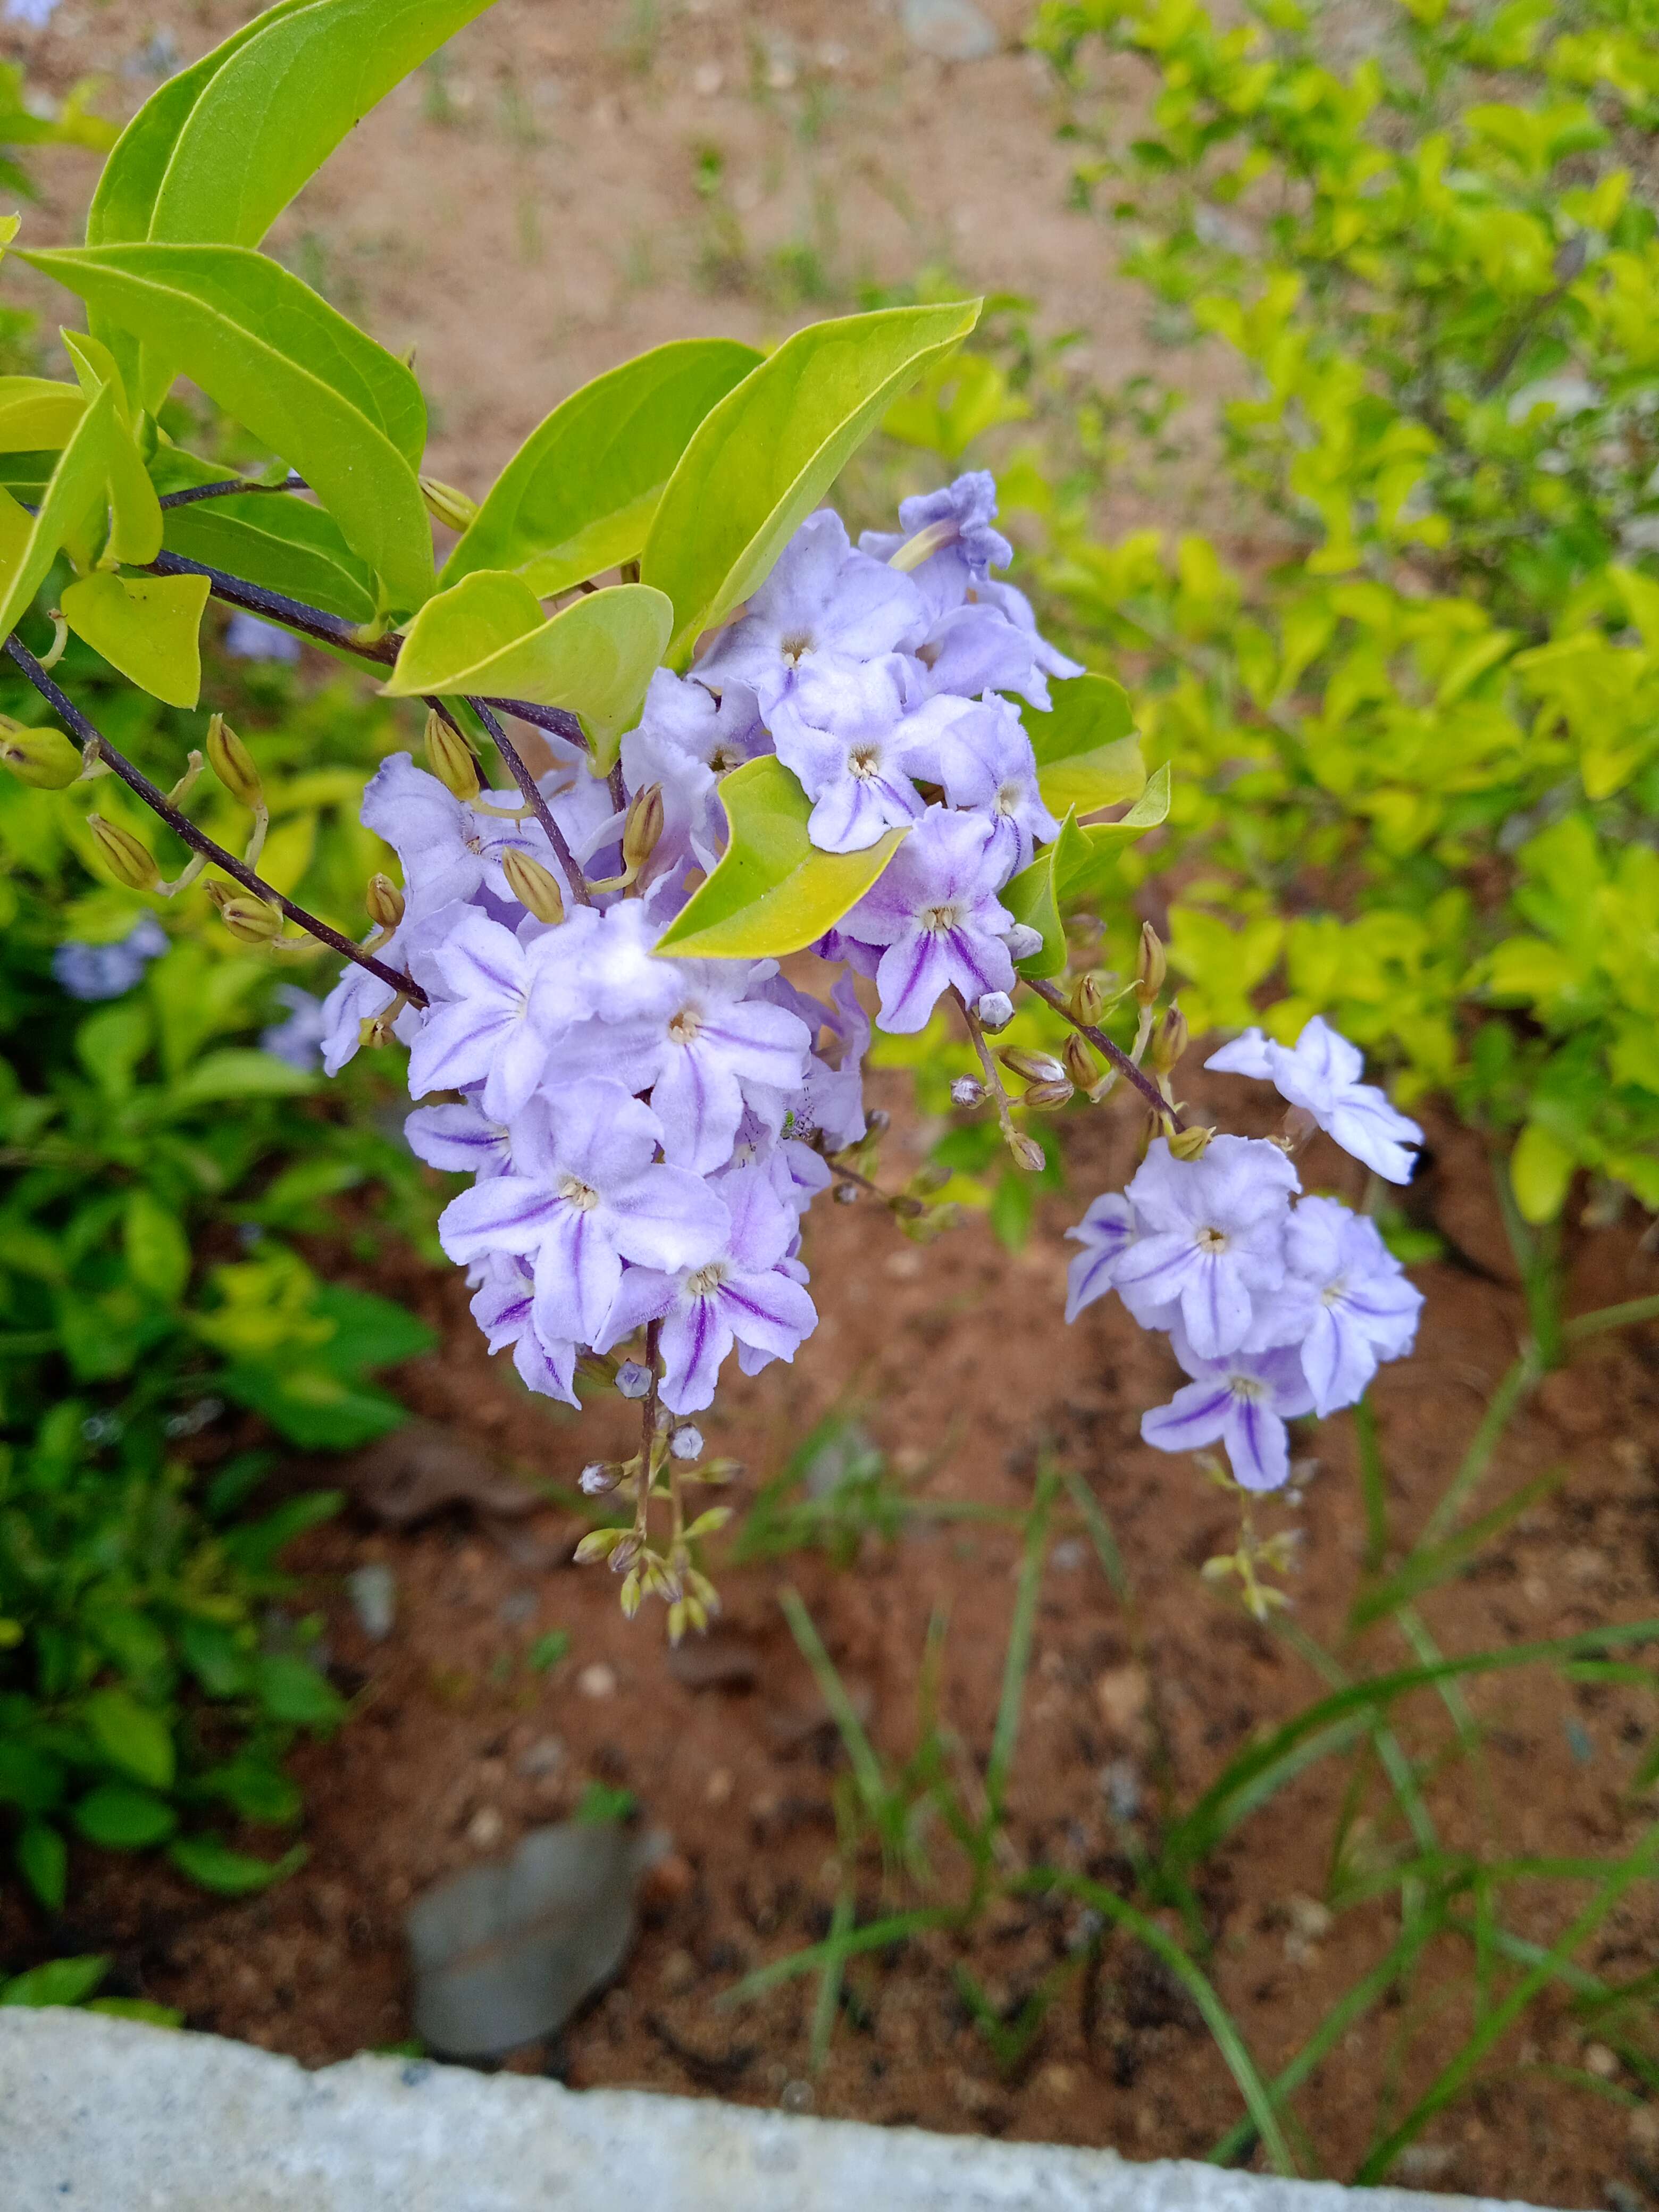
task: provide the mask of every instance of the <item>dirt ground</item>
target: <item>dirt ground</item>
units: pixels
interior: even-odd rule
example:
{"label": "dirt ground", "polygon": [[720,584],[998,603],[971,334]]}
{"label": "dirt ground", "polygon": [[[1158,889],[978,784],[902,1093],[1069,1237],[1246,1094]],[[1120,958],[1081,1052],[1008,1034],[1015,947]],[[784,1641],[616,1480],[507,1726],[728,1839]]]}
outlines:
{"label": "dirt ground", "polygon": [[[1146,1953],[1119,1942],[1059,1996],[1018,2070],[1000,2074],[953,1978],[966,1962],[995,2006],[1012,2013],[1078,1935],[1078,1908],[1000,1905],[970,1938],[933,1935],[858,1964],[825,2069],[809,2075],[810,1983],[729,2011],[715,2003],[747,1971],[823,1936],[840,1880],[831,1799],[840,1755],[775,1602],[793,1582],[889,1753],[915,1742],[917,1668],[933,1613],[950,1615],[941,1705],[975,1759],[988,1751],[1018,1563],[1012,1529],[928,1522],[841,1574],[812,1554],[724,1574],[729,1650],[752,1680],[695,1686],[673,1669],[653,1617],[623,1624],[608,1575],[566,1565],[579,1523],[552,1511],[492,1529],[457,1514],[394,1534],[358,1514],[314,1534],[300,1553],[337,1674],[362,1709],[335,1742],[304,1752],[306,1868],[266,1898],[228,1905],[152,1869],[82,1855],[71,1947],[116,1952],[118,1986],[184,2008],[189,2022],[321,2063],[410,2033],[400,1914],[416,1892],[570,1810],[590,1780],[628,1788],[675,1844],[623,1977],[552,2049],[523,2054],[578,2084],[627,2083],[891,2122],[1116,2147],[1133,2156],[1201,2154],[1238,2115],[1237,2096],[1206,2031]],[[434,469],[475,492],[559,397],[628,351],[694,331],[766,337],[933,261],[974,286],[1034,295],[1048,325],[1079,325],[1103,381],[1148,363],[1139,302],[1115,281],[1102,231],[1066,204],[1070,159],[1042,70],[1014,47],[1024,0],[983,0],[1009,48],[959,68],[913,52],[890,4],[504,1],[364,125],[278,228],[277,249],[390,346],[415,345],[434,409]],[[975,1222],[924,1255],[860,1209],[817,1208],[807,1246],[823,1322],[793,1366],[731,1384],[708,1436],[761,1477],[826,1413],[858,1407],[892,1466],[931,1497],[1022,1510],[1041,1454],[1085,1475],[1109,1514],[1139,1594],[1128,1623],[1074,1518],[1057,1516],[1010,1807],[1015,1858],[1127,1887],[1126,1831],[1149,1832],[1158,1741],[1183,1805],[1241,1745],[1320,1692],[1315,1674],[1196,1575],[1235,1528],[1231,1505],[1191,1467],[1141,1447],[1137,1419],[1176,1379],[1162,1350],[1109,1304],[1062,1328],[1063,1227],[1132,1164],[1127,1119],[1067,1125],[1071,1194],[1045,1201],[1030,1247],[1012,1258]],[[1659,1333],[1601,1338],[1522,1414],[1487,1477],[1486,1504],[1562,1464],[1566,1480],[1422,1610],[1442,1648],[1462,1652],[1659,1612]],[[1346,1766],[1315,1766],[1256,1815],[1202,1872],[1218,1986],[1264,2069],[1279,2067],[1396,1932],[1382,1905],[1328,1923],[1320,1908]],[[1437,1775],[1433,1802],[1449,1844],[1571,1856],[1626,1849],[1644,1817],[1623,1792],[1653,1723],[1637,1692],[1528,1671],[1471,1684],[1485,1753]],[[1484,2087],[1435,2122],[1395,2178],[1565,2206],[1659,2203],[1659,2130],[1552,2073],[1602,2065],[1565,2014],[1543,2014],[1498,2048]],[[1523,1316],[1476,1146],[1448,1132],[1424,1204],[1473,1264],[1419,1270],[1430,1303],[1419,1353],[1376,1392],[1398,1527],[1419,1528],[1514,1352]],[[633,1418],[612,1402],[575,1421],[529,1400],[483,1351],[458,1280],[410,1270],[384,1282],[442,1327],[442,1348],[399,1378],[409,1403],[503,1465],[565,1484]],[[66,0],[50,29],[0,39],[50,90],[96,68],[119,114],[252,9]],[[1467,2009],[1429,1997],[1370,2016],[1336,2046],[1298,2106],[1334,2174],[1352,2172],[1391,2069],[1398,2115],[1468,2030]],[[1357,1583],[1363,1536],[1350,1424],[1325,1424],[1304,1505],[1262,1516],[1303,1532],[1297,1619],[1332,1646]],[[1576,1310],[1659,1289],[1659,1265],[1614,1231],[1579,1257]],[[1581,1962],[1620,1979],[1652,1962],[1656,1915],[1645,1893],[1605,1921]],[[88,155],[49,152],[27,236],[73,235],[92,170]],[[398,1620],[383,1644],[363,1636],[343,1577],[369,1561],[393,1568]],[[1552,1940],[1583,1893],[1546,1884],[1510,1893],[1514,1932]],[[1425,1699],[1401,1719],[1408,1747],[1426,1758],[1449,1740],[1443,1710]],[[921,1142],[897,1078],[883,1079],[897,1164]],[[536,1675],[525,1654],[550,1629],[571,1635],[569,1658]],[[1468,1993],[1468,1953],[1447,1949],[1427,1979]],[[1359,1656],[1376,1668],[1411,1658],[1386,1629]],[[40,1941],[15,1917],[0,1923],[8,1957]],[[861,1872],[860,1913],[879,1907],[878,1869]],[[1345,1188],[1333,1154],[1312,1161],[1310,1178]]]}

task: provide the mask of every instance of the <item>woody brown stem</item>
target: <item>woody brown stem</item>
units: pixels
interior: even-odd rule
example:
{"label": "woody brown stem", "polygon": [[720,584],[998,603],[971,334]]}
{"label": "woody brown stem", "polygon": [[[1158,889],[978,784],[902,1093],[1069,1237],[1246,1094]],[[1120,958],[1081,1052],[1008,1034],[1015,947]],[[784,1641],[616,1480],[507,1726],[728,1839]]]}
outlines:
{"label": "woody brown stem", "polygon": [[1178,1132],[1186,1126],[1177,1110],[1132,1058],[1096,1026],[1084,1022],[1072,1011],[1063,993],[1044,979],[1023,978],[1032,990],[1071,1024],[1102,1056],[1135,1087],[1160,1121],[1166,1121]]}

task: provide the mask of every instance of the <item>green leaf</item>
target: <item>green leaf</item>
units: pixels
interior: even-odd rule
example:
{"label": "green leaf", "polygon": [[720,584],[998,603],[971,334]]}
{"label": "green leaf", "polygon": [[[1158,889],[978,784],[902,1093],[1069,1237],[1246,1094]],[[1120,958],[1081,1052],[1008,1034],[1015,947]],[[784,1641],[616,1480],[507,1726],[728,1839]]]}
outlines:
{"label": "green leaf", "polygon": [[724,620],[763,580],[795,528],[827,493],[843,465],[898,392],[969,333],[978,317],[977,301],[939,306],[893,308],[818,324],[795,333],[713,409],[693,437],[661,500],[642,557],[641,579],[664,591],[674,605],[674,633],[669,657],[678,665],[688,661],[700,634]]}
{"label": "green leaf", "polygon": [[300,1817],[303,1802],[298,1787],[279,1767],[248,1751],[233,1760],[201,1776],[197,1785],[204,1793],[222,1799],[244,1820],[262,1826],[289,1826]]}
{"label": "green leaf", "polygon": [[431,531],[416,474],[426,434],[425,406],[412,373],[276,263],[241,246],[137,244],[42,252],[30,257],[33,264],[134,336],[167,345],[205,392],[307,478],[355,551],[382,578],[388,609],[400,612],[418,606],[432,590]]}
{"label": "green leaf", "polygon": [[103,501],[117,428],[113,392],[106,388],[85,411],[58,459],[33,518],[9,495],[0,495],[0,636],[8,635],[32,604],[63,545],[83,532]]}
{"label": "green leaf", "polygon": [[28,376],[0,377],[0,453],[59,450],[70,439],[86,411],[87,399],[78,386],[54,380]]}
{"label": "green leaf", "polygon": [[104,1783],[94,1787],[75,1806],[73,1817],[78,1832],[90,1843],[112,1850],[135,1850],[155,1845],[172,1835],[177,1826],[177,1814],[164,1798],[122,1783]]}
{"label": "green leaf", "polygon": [[270,1572],[283,1549],[307,1530],[336,1516],[345,1504],[344,1493],[338,1491],[306,1492],[289,1499],[258,1521],[244,1523],[228,1531],[222,1540],[225,1553],[239,1565],[257,1575]]}
{"label": "green leaf", "polygon": [[82,1718],[94,1741],[112,1764],[137,1780],[155,1790],[169,1790],[175,1778],[175,1755],[173,1733],[162,1714],[142,1705],[126,1690],[107,1687],[91,1693],[82,1708]]}
{"label": "green leaf", "polygon": [[726,338],[672,341],[605,374],[570,396],[534,430],[501,473],[445,565],[441,581],[448,586],[480,569],[510,570],[522,575],[539,598],[549,598],[639,555],[666,483],[700,422],[763,357],[751,348]]}
{"label": "green leaf", "polygon": [[[164,543],[169,550],[362,626],[370,623],[377,611],[374,573],[352,550],[334,519],[324,509],[288,492],[252,492],[245,495],[234,495],[163,510]],[[176,448],[161,448],[151,466],[155,481],[162,494],[201,483],[231,480],[237,472],[206,463]]]}
{"label": "green leaf", "polygon": [[135,440],[133,422],[119,366],[106,346],[97,338],[65,330],[60,333],[73,362],[82,395],[90,403],[106,388],[111,389],[114,403],[113,429],[109,449],[110,531],[107,556],[139,566],[151,562],[161,546],[162,520],[158,499]]}
{"label": "green leaf", "polygon": [[589,738],[599,771],[609,768],[623,732],[632,726],[652,674],[659,664],[672,625],[672,608],[661,592],[640,584],[627,584],[586,594],[550,618],[545,617],[536,593],[520,575],[480,569],[425,603],[410,625],[383,695],[394,697],[465,694],[514,697],[575,711]]}
{"label": "green leaf", "polygon": [[167,1856],[180,1871],[201,1887],[228,1895],[253,1894],[295,1872],[307,1856],[304,1846],[296,1846],[276,1862],[269,1862],[232,1850],[216,1837],[204,1833],[177,1838],[168,1847]]}
{"label": "green leaf", "polygon": [[14,1804],[29,1814],[49,1811],[58,1803],[64,1787],[64,1770],[58,1760],[34,1747],[14,1741],[0,1741],[0,1803]]}
{"label": "green leaf", "polygon": [[1524,1220],[1537,1227],[1555,1219],[1565,1205],[1577,1163],[1576,1154],[1553,1133],[1534,1120],[1525,1126],[1510,1156],[1509,1173],[1516,1204]]}
{"label": "green leaf", "polygon": [[261,1415],[286,1438],[308,1450],[353,1450],[394,1431],[409,1418],[404,1407],[387,1392],[342,1377],[317,1358],[302,1364],[241,1361],[220,1374],[216,1386],[227,1396]]}
{"label": "green leaf", "polygon": [[781,956],[809,945],[835,924],[878,878],[907,832],[895,828],[862,853],[828,854],[812,846],[806,830],[812,806],[796,778],[775,756],[763,756],[727,774],[719,786],[731,836],[720,863],[659,939],[656,951],[679,957],[753,958]]}
{"label": "green leaf", "polygon": [[534,1641],[526,1655],[526,1665],[536,1673],[546,1673],[560,1664],[569,1653],[572,1641],[569,1631],[556,1629],[545,1632]]}
{"label": "green leaf", "polygon": [[101,569],[76,581],[64,590],[59,605],[70,629],[114,667],[142,690],[176,708],[195,708],[200,694],[199,629],[210,587],[206,577],[143,578],[118,576]]}
{"label": "green leaf", "polygon": [[[489,0],[284,0],[160,88],[129,124],[110,155],[88,215],[88,246],[156,241],[257,246],[276,216],[358,122],[396,83],[490,3]],[[176,356],[164,338],[149,340],[143,372],[132,388],[152,412],[171,386]]]}
{"label": "green leaf", "polygon": [[52,1960],[16,1976],[0,1987],[0,2005],[39,2008],[77,2005],[92,1994],[106,1976],[112,1962],[107,1955],[91,1955]]}
{"label": "green leaf", "polygon": [[188,1238],[177,1216],[150,1192],[140,1187],[129,1194],[123,1221],[124,1249],[130,1273],[141,1287],[167,1305],[177,1304],[187,1285],[191,1270],[191,1250]]}
{"label": "green leaf", "polygon": [[140,1998],[108,1997],[92,1999],[84,2008],[89,2011],[115,2017],[137,2021],[159,2027],[177,2029],[182,2027],[185,2015],[180,2010]]}
{"label": "green leaf", "polygon": [[65,1899],[68,1854],[66,1843],[58,1830],[46,1820],[36,1819],[27,1821],[18,1832],[14,1849],[16,1863],[26,1881],[40,1902],[53,1912],[61,1912]]}
{"label": "green leaf", "polygon": [[1030,712],[1024,719],[1037,760],[1039,790],[1050,811],[1062,817],[1073,808],[1079,816],[1140,797],[1147,780],[1127,697],[1121,686],[1101,675],[1088,673],[1051,685],[1052,710],[1047,714]]}
{"label": "green leaf", "polygon": [[436,1332],[398,1302],[345,1285],[322,1285],[313,1301],[314,1310],[336,1324],[334,1334],[319,1349],[326,1364],[349,1379],[354,1379],[363,1369],[396,1364],[434,1350],[439,1340]]}
{"label": "green leaf", "polygon": [[336,1725],[346,1716],[346,1705],[325,1678],[302,1658],[290,1654],[273,1654],[257,1660],[253,1672],[254,1693],[269,1717],[289,1725],[319,1728]]}
{"label": "green leaf", "polygon": [[1066,815],[1059,836],[1002,890],[1000,899],[1018,921],[1040,932],[1044,941],[1040,950],[1016,964],[1019,974],[1034,979],[1051,977],[1064,971],[1066,957],[1063,918],[1071,907],[1082,899],[1097,899],[1112,887],[1118,850],[1167,818],[1171,793],[1167,763],[1148,779],[1138,801],[1119,822],[1084,826],[1077,822],[1075,807]]}
{"label": "green leaf", "polygon": [[313,1078],[264,1052],[252,1048],[222,1048],[204,1054],[189,1068],[170,1093],[175,1106],[191,1106],[249,1098],[306,1095],[316,1087]]}

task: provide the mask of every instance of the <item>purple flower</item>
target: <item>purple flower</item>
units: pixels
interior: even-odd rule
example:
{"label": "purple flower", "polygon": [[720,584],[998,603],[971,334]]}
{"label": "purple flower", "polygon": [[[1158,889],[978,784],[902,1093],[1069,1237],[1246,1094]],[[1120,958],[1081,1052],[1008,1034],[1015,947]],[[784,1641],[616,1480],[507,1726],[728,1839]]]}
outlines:
{"label": "purple flower", "polygon": [[1285,1279],[1284,1246],[1289,1197],[1300,1188],[1296,1172],[1281,1150],[1264,1141],[1220,1135],[1198,1161],[1176,1159],[1164,1138],[1156,1139],[1127,1190],[1142,1233],[1113,1265],[1113,1283],[1142,1327],[1167,1328],[1178,1313],[1199,1358],[1219,1358],[1243,1345],[1255,1317],[1251,1294],[1274,1291]]}
{"label": "purple flower", "polygon": [[585,1025],[562,1042],[556,1060],[561,1077],[586,1073],[612,1076],[634,1094],[649,1091],[668,1161],[700,1174],[712,1173],[728,1160],[745,1104],[768,1092],[793,1093],[804,1081],[811,1033],[795,1014],[749,994],[776,970],[775,963],[653,961],[655,1003],[637,1012],[599,1005],[605,1019]]}
{"label": "purple flower", "polygon": [[676,1273],[632,1267],[625,1274],[599,1351],[609,1349],[647,1320],[661,1319],[660,1349],[666,1371],[661,1395],[671,1411],[682,1415],[700,1411],[711,1404],[720,1365],[735,1344],[741,1346],[744,1372],[752,1373],[775,1358],[791,1360],[800,1342],[817,1325],[817,1313],[805,1288],[782,1268],[798,1231],[795,1212],[780,1200],[763,1167],[751,1166],[729,1173],[716,1185],[731,1215],[725,1249],[703,1264]]}
{"label": "purple flower", "polygon": [[901,679],[903,664],[894,655],[869,664],[809,665],[773,715],[777,756],[792,769],[815,805],[808,823],[808,836],[819,849],[845,854],[866,849],[890,828],[908,826],[924,809],[912,777],[924,738],[905,721]]}
{"label": "purple flower", "polygon": [[1041,799],[1033,746],[1012,705],[991,693],[979,702],[936,696],[911,717],[907,727],[915,738],[907,752],[918,775],[943,787],[951,806],[983,813],[993,824],[993,846],[1007,876],[1030,863],[1035,841],[1055,838],[1060,827]]}
{"label": "purple flower", "polygon": [[604,1332],[626,1259],[659,1270],[703,1263],[721,1249],[729,1226],[721,1198],[699,1176],[654,1161],[662,1133],[655,1114],[615,1083],[590,1079],[532,1099],[512,1126],[513,1169],[475,1185],[445,1208],[438,1227],[444,1249],[459,1263],[500,1253],[531,1258],[535,1281],[534,1320],[544,1341],[593,1344]]}
{"label": "purple flower", "polygon": [[502,853],[517,846],[559,875],[559,866],[544,832],[532,818],[505,818],[485,813],[457,799],[437,778],[415,766],[409,754],[398,753],[384,761],[365,791],[361,820],[396,850],[402,863],[410,916],[421,918],[453,902],[469,900],[484,885],[501,901],[512,898],[500,865]]}
{"label": "purple flower", "polygon": [[404,1138],[415,1156],[427,1164],[445,1171],[472,1173],[481,1180],[507,1172],[511,1164],[510,1133],[506,1125],[490,1120],[472,1100],[416,1109],[404,1119]]}
{"label": "purple flower", "polygon": [[965,472],[949,486],[931,493],[908,496],[899,504],[900,533],[866,532],[860,535],[860,550],[878,560],[891,562],[908,547],[910,557],[904,564],[942,604],[959,604],[969,586],[986,582],[990,567],[1006,567],[1012,559],[1012,546],[991,526],[997,511],[995,479],[988,471]]}
{"label": "purple flower", "polygon": [[1065,1319],[1073,1322],[1081,1310],[1113,1288],[1112,1269],[1119,1258],[1133,1243],[1138,1232],[1133,1206],[1124,1193],[1107,1193],[1092,1201],[1079,1223],[1065,1233],[1085,1248],[1069,1264]]}
{"label": "purple flower", "polygon": [[101,1001],[123,995],[141,980],[149,963],[167,951],[169,940],[154,915],[145,914],[124,939],[96,945],[70,940],[59,945],[53,951],[52,964],[54,978],[69,996],[85,1002]]}
{"label": "purple flower", "polygon": [[232,614],[224,635],[224,649],[233,657],[250,661],[297,665],[301,658],[301,640],[296,635],[240,610]]}
{"label": "purple flower", "polygon": [[533,1315],[534,1287],[532,1273],[520,1258],[489,1253],[473,1272],[483,1279],[470,1307],[493,1354],[509,1346],[514,1349],[514,1365],[526,1386],[535,1392],[558,1399],[580,1410],[580,1401],[574,1387],[575,1358],[578,1348],[574,1342],[544,1341],[536,1327]]}
{"label": "purple flower", "polygon": [[[640,731],[672,744],[719,776],[771,748],[754,692],[740,681],[730,679],[716,684],[700,676],[683,678],[664,668],[653,675],[641,715]],[[639,787],[630,775],[629,788]]]}
{"label": "purple flower", "polygon": [[295,986],[281,986],[274,995],[289,1011],[287,1019],[262,1030],[259,1041],[261,1049],[303,1073],[312,1073],[321,1064],[323,1045],[330,1027],[324,1004],[310,993]]}
{"label": "purple flower", "polygon": [[1286,1280],[1273,1303],[1280,1312],[1263,1318],[1267,1334],[1256,1341],[1297,1346],[1316,1410],[1322,1417],[1359,1401],[1381,1361],[1401,1358],[1413,1344],[1424,1298],[1386,1248],[1374,1223],[1334,1200],[1309,1196],[1296,1206],[1285,1236]]}
{"label": "purple flower", "polygon": [[695,673],[699,680],[715,689],[733,679],[751,690],[765,720],[792,689],[800,670],[813,659],[836,655],[843,664],[869,660],[920,641],[927,626],[921,597],[911,580],[852,549],[841,517],[827,508],[808,517],[783,550],[770,574],[751,597],[742,617],[724,630]]}
{"label": "purple flower", "polygon": [[1296,1352],[1289,1347],[1251,1355],[1237,1351],[1224,1358],[1208,1359],[1197,1357],[1177,1328],[1171,1337],[1178,1359],[1194,1380],[1178,1391],[1169,1405],[1149,1410],[1142,1418],[1141,1434],[1145,1442],[1164,1452],[1190,1451],[1219,1441],[1226,1449],[1235,1479],[1246,1489],[1261,1492],[1280,1487],[1290,1474],[1286,1420],[1309,1412],[1312,1402]]}
{"label": "purple flower", "polygon": [[1284,1098],[1303,1109],[1348,1153],[1389,1182],[1409,1182],[1417,1164],[1410,1149],[1424,1141],[1421,1127],[1393,1107],[1381,1089],[1361,1082],[1364,1060],[1359,1049],[1316,1015],[1307,1023],[1293,1048],[1268,1039],[1255,1027],[1207,1059],[1206,1067],[1271,1080]]}
{"label": "purple flower", "polygon": [[884,948],[877,969],[881,1026],[891,1033],[911,1033],[923,1029],[941,992],[953,985],[969,1001],[1015,986],[1012,963],[1002,937],[1014,920],[994,896],[1006,875],[994,848],[993,825],[981,816],[952,812],[932,805],[904,840],[878,880],[839,924],[839,933]]}
{"label": "purple flower", "polygon": [[840,1044],[838,1060],[833,1068],[815,1051],[810,1060],[804,1093],[795,1109],[795,1124],[801,1132],[819,1132],[833,1151],[860,1142],[867,1127],[863,1103],[863,1060],[870,1042],[871,1024],[849,976],[838,976],[832,991],[832,1007],[823,1025],[833,1032]]}
{"label": "purple flower", "polygon": [[462,908],[443,939],[415,962],[416,977],[434,1000],[412,1046],[409,1070],[410,1094],[417,1097],[434,1091],[483,1086],[480,1105],[489,1120],[507,1123],[521,1109],[544,1074],[551,1042],[587,1008],[578,969],[564,955],[568,945],[596,928],[599,918],[587,908],[525,945],[514,933],[475,908]]}

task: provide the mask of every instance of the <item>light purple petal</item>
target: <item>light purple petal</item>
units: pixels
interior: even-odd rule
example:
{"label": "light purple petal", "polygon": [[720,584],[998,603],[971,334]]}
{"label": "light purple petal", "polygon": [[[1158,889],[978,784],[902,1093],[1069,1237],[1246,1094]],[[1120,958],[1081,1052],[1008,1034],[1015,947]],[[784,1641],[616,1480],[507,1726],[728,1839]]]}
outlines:
{"label": "light purple petal", "polygon": [[479,1182],[452,1200],[440,1217],[437,1233],[449,1259],[464,1266],[492,1252],[528,1255],[539,1247],[562,1204],[544,1185],[513,1174]]}
{"label": "light purple petal", "polygon": [[1140,1432],[1144,1441],[1158,1449],[1172,1453],[1200,1449],[1221,1438],[1233,1405],[1232,1394],[1224,1381],[1203,1380],[1184,1385],[1168,1405],[1150,1409],[1142,1417]]}

